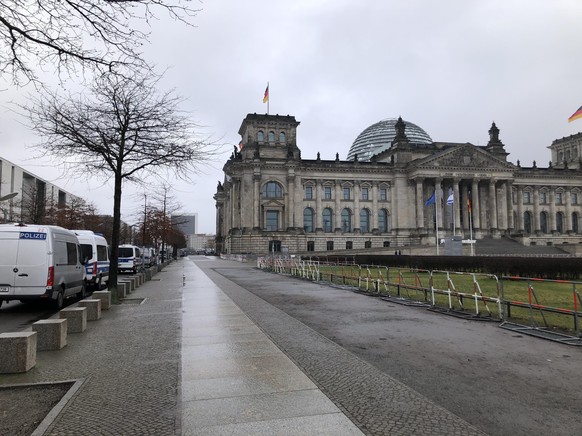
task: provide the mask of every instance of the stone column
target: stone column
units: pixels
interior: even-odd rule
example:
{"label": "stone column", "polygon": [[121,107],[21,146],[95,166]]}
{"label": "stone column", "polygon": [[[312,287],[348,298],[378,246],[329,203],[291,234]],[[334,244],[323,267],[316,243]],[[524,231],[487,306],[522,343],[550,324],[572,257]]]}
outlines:
{"label": "stone column", "polygon": [[550,207],[549,218],[549,232],[551,233],[555,233],[557,232],[556,221],[556,215],[555,192],[555,188],[551,187],[549,194]]}
{"label": "stone column", "polygon": [[424,178],[417,178],[416,181],[416,224],[418,229],[424,229],[424,197],[423,186]]}
{"label": "stone column", "polygon": [[341,195],[341,184],[339,180],[335,180],[335,209],[334,213],[335,217],[334,222],[336,231],[341,231],[342,226],[341,219],[341,205],[340,201]]}
{"label": "stone column", "polygon": [[496,183],[496,179],[489,179],[489,205],[490,227],[491,229],[495,230],[498,228],[497,209],[496,186],[495,188]]}
{"label": "stone column", "polygon": [[453,196],[454,202],[452,206],[453,215],[454,223],[454,228],[460,230],[461,224],[460,216],[462,208],[461,206],[459,192],[459,187],[460,179],[453,179]]}
{"label": "stone column", "polygon": [[285,202],[285,206],[287,213],[287,221],[286,226],[284,225],[281,227],[283,228],[287,227],[288,228],[294,227],[294,221],[293,217],[294,213],[295,201],[294,194],[295,196],[295,186],[294,175],[288,172],[287,181],[287,197]]}
{"label": "stone column", "polygon": [[472,204],[471,203],[472,209],[472,217],[473,227],[475,230],[479,230],[481,226],[480,213],[480,206],[479,183],[479,179],[473,179],[472,182],[471,200]]}
{"label": "stone column", "polygon": [[533,198],[534,203],[533,206],[533,228],[534,232],[539,233],[541,229],[540,225],[539,208],[539,189],[536,185],[536,187],[534,187]]}
{"label": "stone column", "polygon": [[442,229],[444,228],[444,215],[442,206],[443,202],[443,195],[441,187],[442,179],[438,177],[435,181],[435,208],[437,211],[436,215],[437,217],[437,228]]}
{"label": "stone column", "polygon": [[373,182],[372,189],[372,206],[371,229],[373,230],[377,230],[378,228],[378,196],[379,198],[378,184],[377,182]]}
{"label": "stone column", "polygon": [[566,208],[565,217],[565,229],[567,233],[572,233],[573,229],[572,220],[571,199],[571,191],[572,190],[568,189],[565,191],[566,199],[566,205],[565,210]]}
{"label": "stone column", "polygon": [[322,182],[320,180],[316,180],[315,192],[316,198],[316,212],[315,210],[316,218],[316,231],[321,231],[323,228],[323,219],[322,212],[323,214],[322,200],[324,195]]}
{"label": "stone column", "polygon": [[506,206],[507,224],[506,228],[511,231],[515,229],[514,215],[513,202],[513,182],[510,180],[506,180]]}
{"label": "stone column", "polygon": [[523,187],[518,185],[517,190],[517,231],[521,233],[523,233],[525,229],[524,226],[524,221],[523,198]]}
{"label": "stone column", "polygon": [[254,186],[253,203],[254,228],[260,228],[260,213],[261,215],[260,206],[260,182],[261,178],[260,174],[254,174],[253,177]]}
{"label": "stone column", "polygon": [[468,204],[467,199],[469,198],[468,191],[468,186],[466,182],[461,185],[461,196],[459,204],[459,207],[461,211],[462,220],[463,224],[463,230],[469,230],[469,221]]}
{"label": "stone column", "polygon": [[353,222],[353,230],[358,229],[360,232],[360,188],[359,181],[354,182],[353,195]]}

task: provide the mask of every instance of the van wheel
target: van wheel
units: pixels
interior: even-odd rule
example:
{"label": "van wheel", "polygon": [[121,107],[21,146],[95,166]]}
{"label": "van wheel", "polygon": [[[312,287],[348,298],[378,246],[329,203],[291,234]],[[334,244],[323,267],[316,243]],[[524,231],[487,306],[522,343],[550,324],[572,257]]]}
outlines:
{"label": "van wheel", "polygon": [[62,290],[60,291],[59,292],[57,298],[53,303],[54,307],[58,310],[60,310],[63,308],[64,304],[64,291]]}
{"label": "van wheel", "polygon": [[77,294],[77,297],[80,299],[85,299],[87,296],[87,283],[84,282],[82,285],[81,291]]}

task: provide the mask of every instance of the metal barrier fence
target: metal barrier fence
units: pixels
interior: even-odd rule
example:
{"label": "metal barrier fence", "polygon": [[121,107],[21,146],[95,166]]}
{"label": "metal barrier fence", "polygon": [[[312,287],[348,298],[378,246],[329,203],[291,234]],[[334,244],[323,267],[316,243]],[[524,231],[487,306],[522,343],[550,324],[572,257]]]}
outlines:
{"label": "metal barrier fence", "polygon": [[[573,338],[582,344],[582,334],[580,322],[582,301],[580,295],[581,282],[538,279],[502,276],[500,280],[496,275],[435,270],[411,269],[308,260],[296,258],[258,258],[258,267],[301,278],[345,287],[380,297],[389,301],[428,306],[430,310],[444,312],[460,317],[501,322],[502,327],[566,343]],[[562,339],[560,331],[574,332],[575,337],[567,335]]]}

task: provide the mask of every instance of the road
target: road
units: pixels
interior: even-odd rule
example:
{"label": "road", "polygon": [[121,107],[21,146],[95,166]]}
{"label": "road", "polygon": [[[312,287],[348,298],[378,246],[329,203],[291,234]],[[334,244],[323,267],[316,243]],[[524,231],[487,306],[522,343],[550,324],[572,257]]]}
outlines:
{"label": "road", "polygon": [[[499,328],[496,323],[464,320],[419,308],[390,303],[377,298],[288,277],[261,272],[249,267],[221,267],[220,262],[196,262],[218,281],[218,274],[284,312],[388,375],[410,387],[490,435],[567,435],[582,434],[582,347],[574,347],[519,334]],[[278,333],[270,333],[268,323],[261,324],[262,314],[249,312],[254,321],[275,339]],[[245,305],[242,292],[227,293],[238,304]],[[290,357],[299,362],[309,358],[299,351]],[[284,335],[293,336],[293,330]],[[344,368],[337,368],[340,375]],[[311,376],[317,381],[317,373]]]}

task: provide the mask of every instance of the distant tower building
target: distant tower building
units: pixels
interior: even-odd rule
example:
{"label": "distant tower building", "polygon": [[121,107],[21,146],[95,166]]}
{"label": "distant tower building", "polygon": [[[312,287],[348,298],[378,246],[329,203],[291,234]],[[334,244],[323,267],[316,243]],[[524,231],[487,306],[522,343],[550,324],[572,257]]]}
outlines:
{"label": "distant tower building", "polygon": [[191,242],[197,233],[198,223],[198,216],[197,212],[192,214],[180,214],[172,215],[171,219],[172,225],[184,233],[187,243],[187,248],[193,248]]}

